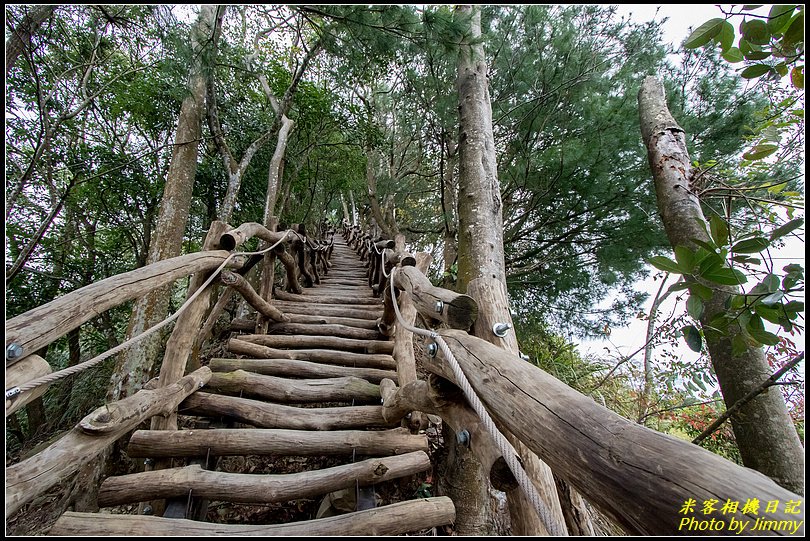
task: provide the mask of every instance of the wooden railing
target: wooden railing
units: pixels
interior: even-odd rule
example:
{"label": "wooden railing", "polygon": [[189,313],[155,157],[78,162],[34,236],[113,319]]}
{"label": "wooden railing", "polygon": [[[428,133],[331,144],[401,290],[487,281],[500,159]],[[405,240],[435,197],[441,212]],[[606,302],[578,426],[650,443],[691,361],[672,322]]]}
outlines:
{"label": "wooden railing", "polygon": [[[72,292],[6,321],[6,387],[19,387],[51,372],[47,362],[32,353],[46,346],[104,312],[181,278],[192,275],[188,295],[200,288],[214,270],[221,266],[238,246],[255,236],[269,245],[280,243],[272,252],[285,267],[285,290],[301,292],[301,281],[305,288],[319,282],[321,276],[328,272],[333,245],[332,239],[317,240],[307,236],[304,226],[296,225],[282,231],[271,231],[258,224],[249,223],[233,228],[222,222],[213,222],[201,252],[179,256],[105,279]],[[217,302],[212,310],[208,310],[209,295],[201,294],[193,301],[180,316],[168,341],[159,379],[131,396],[103,406],[86,417],[66,435],[34,456],[8,467],[6,471],[6,517],[74,473],[143,421],[152,418],[152,429],[176,429],[176,409],[178,404],[208,382],[212,376],[210,369],[187,362],[196,347],[209,338],[213,324],[226,302]],[[286,321],[284,314],[256,292],[243,275],[262,260],[262,256],[237,256],[227,263],[220,275],[220,281],[228,287],[219,300],[237,292],[260,314],[274,321]],[[6,417],[46,391],[47,384],[6,398]],[[271,286],[275,257],[265,260],[265,275],[270,275]],[[194,371],[183,377],[189,368]],[[202,324],[207,312],[208,320]]]}
{"label": "wooden railing", "polygon": [[[734,511],[696,517],[697,521],[713,519],[721,532],[732,532],[731,523],[753,525],[760,515],[743,507],[748,500],[781,502],[777,509],[767,515],[767,521],[787,521],[798,526],[797,535],[803,533],[803,514],[786,513],[785,502],[803,500],[802,496],[789,492],[761,473],[742,467],[698,446],[636,424],[603,407],[533,365],[490,343],[467,333],[478,311],[474,300],[464,295],[432,286],[422,271],[404,262],[402,249],[381,258],[375,251],[392,244],[343,221],[343,233],[352,247],[367,261],[370,281],[385,297],[386,311],[380,321],[380,331],[396,337],[396,348],[412,349],[411,333],[399,334],[401,325],[389,311],[391,297],[375,259],[400,266],[393,279],[400,305],[411,303],[425,320],[444,326],[439,332],[490,415],[551,467],[554,472],[580,492],[593,505],[633,534],[654,535],[689,534],[688,517],[681,511],[686,501],[718,501],[718,508],[728,501],[740,503]],[[399,377],[399,384],[383,379],[380,385],[384,403],[383,416],[389,421],[400,419],[415,411],[438,415],[455,431],[465,429],[470,435],[470,447],[490,473],[492,485],[505,491],[516,484],[494,444],[455,386],[453,373],[440,351],[426,357],[425,368],[434,375],[427,381]],[[748,529],[741,533],[752,535],[762,533]],[[409,370],[398,361],[397,370]]]}

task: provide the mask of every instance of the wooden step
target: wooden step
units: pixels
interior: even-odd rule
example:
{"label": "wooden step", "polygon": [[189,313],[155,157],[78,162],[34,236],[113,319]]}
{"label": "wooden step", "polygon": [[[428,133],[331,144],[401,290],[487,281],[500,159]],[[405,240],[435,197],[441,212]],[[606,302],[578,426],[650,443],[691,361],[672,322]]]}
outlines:
{"label": "wooden step", "polygon": [[286,350],[268,347],[238,339],[234,337],[228,341],[228,350],[234,354],[249,355],[256,358],[288,359],[301,360],[337,365],[367,368],[396,369],[396,362],[390,354],[370,354],[322,349],[304,349]]}
{"label": "wooden step", "polygon": [[327,455],[349,456],[355,453],[360,456],[388,456],[417,451],[428,451],[428,444],[426,435],[411,434],[408,429],[399,427],[391,430],[369,431],[358,430],[324,431],[269,429],[217,429],[166,431],[156,430],[139,430],[134,432],[127,447],[127,454],[131,457],[176,457],[258,455],[312,456]]}
{"label": "wooden step", "polygon": [[383,417],[381,405],[312,408],[299,407],[268,403],[256,400],[207,393],[198,391],[191,395],[180,404],[179,414],[207,416],[216,418],[224,416],[261,428],[271,428],[305,430],[336,430],[366,428],[387,428],[395,426],[399,422],[387,422]]}
{"label": "wooden step", "polygon": [[240,474],[205,470],[199,465],[195,465],[110,477],[103,481],[98,491],[98,503],[101,508],[151,500],[185,496],[189,494],[205,499],[238,503],[275,503],[318,496],[357,484],[367,485],[395,479],[425,471],[431,468],[430,459],[424,451],[415,451],[406,454],[381,458],[374,458],[334,467],[291,474]]}
{"label": "wooden step", "polygon": [[328,402],[379,403],[381,397],[379,386],[357,377],[347,377],[316,379],[294,379],[256,374],[242,370],[223,373],[214,373],[204,388],[220,393],[259,398],[279,402],[293,403]]}
{"label": "wooden step", "polygon": [[359,378],[378,384],[382,379],[387,378],[398,383],[396,371],[371,368],[360,368],[325,364],[306,361],[287,359],[244,359],[212,358],[208,366],[215,372],[230,372],[238,370],[243,370],[263,375],[299,378],[330,378],[351,376]]}
{"label": "wooden step", "polygon": [[447,496],[441,496],[397,503],[373,509],[325,518],[279,525],[260,525],[218,524],[182,519],[171,519],[152,516],[67,512],[60,517],[50,531],[48,535],[73,536],[234,536],[280,536],[287,537],[310,536],[379,536],[418,533],[422,530],[451,523],[455,520],[455,510],[452,502]]}
{"label": "wooden step", "polygon": [[248,334],[239,336],[239,340],[274,348],[333,348],[339,350],[350,350],[368,353],[383,353],[392,354],[394,346],[394,341],[368,340],[361,340],[328,336],[306,335],[273,335]]}
{"label": "wooden step", "polygon": [[279,301],[275,300],[271,303],[284,313],[337,317],[343,317],[372,320],[376,320],[382,316],[383,310],[382,304],[378,307],[369,305],[355,308],[345,305],[332,305]]}
{"label": "wooden step", "polygon": [[277,335],[315,335],[337,337],[366,340],[379,340],[386,338],[376,330],[364,329],[335,324],[285,323],[281,323],[271,322],[268,326],[268,334]]}
{"label": "wooden step", "polygon": [[322,304],[335,304],[340,305],[344,304],[357,306],[372,305],[378,305],[382,308],[382,300],[378,298],[348,297],[342,297],[331,295],[307,295],[290,293],[283,291],[276,291],[275,295],[278,299],[283,300],[297,302],[317,303]]}

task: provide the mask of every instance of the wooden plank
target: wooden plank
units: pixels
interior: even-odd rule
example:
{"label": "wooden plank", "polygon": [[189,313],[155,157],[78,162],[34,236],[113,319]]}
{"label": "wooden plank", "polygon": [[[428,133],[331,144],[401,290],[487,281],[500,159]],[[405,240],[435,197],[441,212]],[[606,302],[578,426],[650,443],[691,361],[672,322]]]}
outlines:
{"label": "wooden plank", "polygon": [[268,403],[260,401],[201,392],[197,392],[187,398],[180,406],[182,414],[216,417],[225,416],[261,428],[273,428],[303,430],[341,430],[345,429],[390,427],[396,424],[384,420],[382,413],[382,406],[367,406],[312,408],[307,408]]}
{"label": "wooden plank", "polygon": [[443,496],[402,502],[368,510],[325,518],[279,525],[244,525],[208,523],[182,519],[172,519],[150,516],[68,512],[61,516],[50,530],[49,535],[70,536],[198,536],[275,536],[284,537],[317,536],[380,536],[416,533],[426,529],[452,523],[455,518],[455,510],[452,502],[448,497]]}
{"label": "wooden plank", "polygon": [[381,306],[380,300],[375,298],[352,297],[319,295],[302,295],[280,291],[276,291],[275,295],[278,299],[296,302],[306,302],[311,303],[360,305]]}
{"label": "wooden plank", "polygon": [[343,366],[337,366],[298,360],[286,359],[236,359],[212,358],[208,366],[215,372],[231,372],[237,370],[242,370],[264,375],[303,378],[329,378],[351,376],[359,378],[378,384],[382,379],[387,378],[397,382],[397,373],[393,371],[370,368],[362,368]]}
{"label": "wooden plank", "polygon": [[[52,369],[46,360],[37,355],[29,355],[20,361],[7,368],[5,374],[5,388],[10,389],[17,387],[51,373]],[[5,399],[5,416],[7,417],[28,403],[42,395],[47,391],[49,385],[42,385],[34,389]]]}
{"label": "wooden plank", "polygon": [[135,432],[130,439],[127,449],[128,457],[183,457],[206,456],[261,455],[276,454],[290,456],[351,455],[355,453],[360,456],[380,456],[397,455],[419,450],[428,452],[427,436],[423,435],[413,435],[405,428],[375,431],[355,430],[329,431],[255,429],[221,429],[162,431],[140,430]]}
{"label": "wooden plank", "polygon": [[315,304],[278,301],[274,301],[274,305],[280,309],[287,315],[298,314],[322,316],[331,316],[376,320],[382,313],[381,307],[365,306],[357,308],[352,308],[348,306]]}
{"label": "wooden plank", "polygon": [[228,350],[234,354],[249,355],[258,358],[288,359],[301,360],[362,368],[374,368],[387,369],[396,368],[396,364],[392,356],[388,354],[370,354],[322,349],[308,349],[286,350],[272,348],[233,338],[228,341]]}
{"label": "wooden plank", "polygon": [[385,341],[363,340],[325,336],[291,335],[240,335],[240,340],[270,347],[279,348],[331,348],[347,350],[357,350],[368,353],[392,353],[394,346],[394,342]]}
{"label": "wooden plank", "polygon": [[214,373],[205,388],[221,393],[252,397],[279,402],[304,403],[315,402],[355,402],[360,403],[379,402],[380,397],[379,386],[357,377],[347,377],[316,379],[294,379],[256,374],[242,370],[225,373]]}
{"label": "wooden plank", "polygon": [[6,519],[26,503],[76,472],[115,441],[152,416],[172,412],[180,402],[207,382],[212,373],[208,367],[203,367],[172,385],[154,390],[142,390],[127,398],[101,407],[86,417],[67,434],[45,450],[32,457],[6,469]]}
{"label": "wooden plank", "polygon": [[358,484],[368,485],[408,476],[427,470],[432,467],[428,455],[423,451],[415,451],[406,454],[381,458],[373,458],[339,466],[290,474],[244,474],[209,471],[197,465],[109,477],[99,487],[98,502],[100,508],[150,500],[183,496],[191,492],[194,496],[212,500],[240,503],[275,503],[304,498],[311,498]]}
{"label": "wooden plank", "polygon": [[[796,501],[802,497],[779,486],[763,474],[737,465],[711,452],[683,440],[654,431],[630,421],[603,407],[536,367],[485,341],[456,330],[448,330],[441,333],[473,387],[494,419],[513,433],[588,501],[632,533],[642,535],[673,535],[685,533],[677,528],[684,517],[680,510],[686,500],[746,501],[754,497],[762,501]],[[753,523],[759,516],[753,513],[742,514],[743,504],[738,512],[710,515],[728,532],[730,520]],[[780,507],[767,520],[791,520],[804,518],[784,513],[784,507]],[[449,379],[454,378],[443,363],[431,363],[429,367]],[[803,535],[803,524],[797,533]]]}
{"label": "wooden plank", "polygon": [[[20,345],[23,349],[23,356],[35,352],[107,310],[195,272],[211,271],[220,265],[231,254],[222,250],[183,255],[162,261],[99,281],[74,291],[6,321],[6,347],[13,343]],[[239,257],[229,262],[228,267],[239,267],[245,260]],[[22,358],[6,359],[6,365],[10,366]]]}
{"label": "wooden plank", "polygon": [[348,338],[362,340],[379,340],[383,338],[378,331],[369,329],[364,329],[336,324],[320,324],[298,323],[287,322],[285,323],[269,323],[267,333],[274,335],[297,335],[326,336]]}

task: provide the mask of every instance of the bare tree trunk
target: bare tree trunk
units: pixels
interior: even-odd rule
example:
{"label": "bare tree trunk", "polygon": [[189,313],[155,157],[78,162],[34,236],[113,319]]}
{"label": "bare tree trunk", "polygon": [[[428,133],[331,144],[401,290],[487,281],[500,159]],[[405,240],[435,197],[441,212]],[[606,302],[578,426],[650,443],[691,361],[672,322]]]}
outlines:
{"label": "bare tree trunk", "polygon": [[[459,186],[458,207],[459,229],[458,258],[458,291],[464,291],[479,302],[479,315],[474,330],[475,335],[488,340],[496,340],[500,346],[517,353],[517,344],[512,333],[508,343],[492,336],[492,320],[512,325],[506,294],[500,188],[498,180],[487,71],[483,46],[481,42],[480,9],[474,6],[459,6],[455,9],[468,28],[459,50],[457,85],[459,104]],[[523,460],[528,474],[552,514],[558,530],[566,531],[553,477],[549,468],[510,434],[510,440]],[[533,535],[548,533],[533,508],[523,494],[518,490],[510,492],[508,500],[514,535]],[[460,512],[456,522],[462,518]]]}
{"label": "bare tree trunk", "polygon": [[345,219],[347,222],[351,223],[351,218],[348,209],[344,194],[341,191],[340,195],[340,199],[342,207],[344,220]]}
{"label": "bare tree trunk", "polygon": [[[695,246],[693,240],[708,241],[705,218],[698,198],[687,189],[692,172],[685,134],[671,115],[666,104],[663,85],[653,77],[647,77],[638,93],[641,129],[654,179],[659,210],[667,236],[672,246]],[[772,387],[741,407],[731,421],[737,443],[745,466],[760,471],[782,486],[799,494],[804,494],[804,451],[780,391],[777,387]],[[769,378],[771,371],[761,347],[750,347],[740,355],[732,355],[732,340],[742,331],[736,323],[730,325],[727,336],[714,332],[705,332],[706,343],[727,409],[731,407],[757,385]],[[730,296],[738,292],[738,288],[711,284],[714,291],[712,298],[706,304],[700,321],[705,331],[715,316],[726,311],[725,305]]]}
{"label": "bare tree trunk", "polygon": [[[179,115],[172,158],[170,164],[154,235],[150,248],[148,264],[180,255],[189,212],[196,169],[202,118],[205,111],[206,79],[203,72],[202,50],[210,43],[213,36],[217,5],[202,5],[199,17],[191,35],[195,61],[190,70],[189,81],[189,94],[183,101]],[[161,348],[161,333],[155,333],[142,341],[138,347],[128,349],[118,357],[107,399],[113,401],[132,395],[150,378]],[[135,336],[165,318],[167,314],[171,285],[158,289],[139,299],[134,306],[126,337]]]}
{"label": "bare tree trunk", "polygon": [[384,215],[378,199],[376,182],[377,182],[376,168],[377,156],[375,152],[370,148],[366,148],[367,163],[366,168],[367,193],[373,216],[384,235],[388,239],[392,239],[396,236],[397,232],[387,221]]}
{"label": "bare tree trunk", "polygon": [[444,272],[449,273],[456,262],[458,253],[457,244],[457,233],[458,219],[456,215],[457,211],[457,186],[454,175],[457,156],[457,146],[446,133],[442,135],[443,158],[441,175],[441,190],[445,229],[443,249]]}
{"label": "bare tree trunk", "polygon": [[358,219],[356,206],[352,190],[349,190],[350,201],[351,205],[352,217],[351,222],[353,226],[358,224]]}

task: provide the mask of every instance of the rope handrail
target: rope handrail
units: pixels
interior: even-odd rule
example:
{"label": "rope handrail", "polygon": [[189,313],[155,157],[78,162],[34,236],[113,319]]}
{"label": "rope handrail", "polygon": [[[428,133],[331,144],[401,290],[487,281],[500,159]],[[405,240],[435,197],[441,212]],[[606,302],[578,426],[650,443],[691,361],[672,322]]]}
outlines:
{"label": "rope handrail", "polygon": [[441,350],[448,361],[458,384],[473,409],[481,420],[485,428],[495,442],[505,461],[515,477],[524,493],[532,504],[541,520],[549,533],[555,536],[564,536],[568,534],[558,522],[552,518],[550,510],[542,500],[537,490],[531,482],[521,464],[517,453],[514,448],[500,431],[496,428],[493,420],[486,410],[482,402],[475,393],[452,352],[440,335],[436,332],[418,328],[407,324],[399,311],[394,282],[395,266],[390,273],[390,283],[392,302],[395,314],[400,325],[411,333],[432,338]]}
{"label": "rope handrail", "polygon": [[250,256],[263,254],[273,249],[286,239],[291,230],[287,230],[281,238],[273,245],[255,252],[232,252],[197,290],[193,293],[175,313],[136,336],[89,360],[79,364],[41,377],[21,385],[5,390],[6,399],[31,390],[77,373],[96,365],[113,355],[134,344],[178,318],[181,314],[202,292],[216,277],[232,258],[239,256]]}

